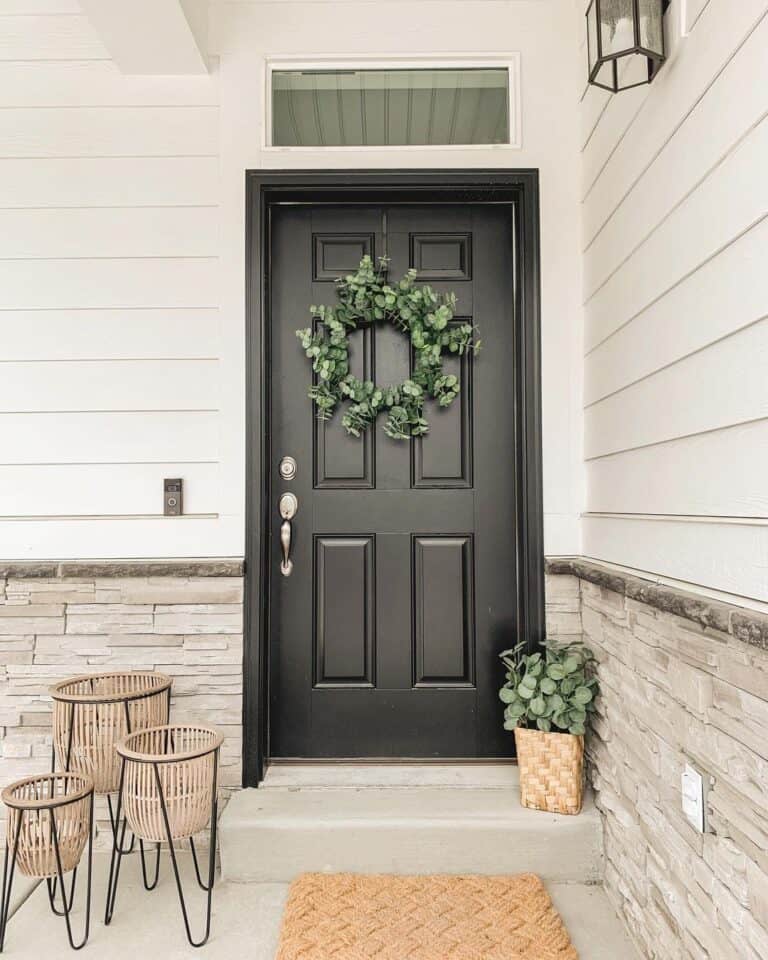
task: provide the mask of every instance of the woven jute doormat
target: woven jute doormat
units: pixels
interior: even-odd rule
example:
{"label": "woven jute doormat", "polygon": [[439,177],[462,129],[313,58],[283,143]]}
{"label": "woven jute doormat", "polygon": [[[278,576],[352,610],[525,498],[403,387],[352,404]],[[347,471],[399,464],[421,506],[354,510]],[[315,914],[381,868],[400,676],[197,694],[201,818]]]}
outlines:
{"label": "woven jute doormat", "polygon": [[539,877],[531,874],[503,877],[469,876],[434,876],[422,877],[339,874],[305,874],[293,882],[286,907],[277,960],[578,960],[577,952]]}

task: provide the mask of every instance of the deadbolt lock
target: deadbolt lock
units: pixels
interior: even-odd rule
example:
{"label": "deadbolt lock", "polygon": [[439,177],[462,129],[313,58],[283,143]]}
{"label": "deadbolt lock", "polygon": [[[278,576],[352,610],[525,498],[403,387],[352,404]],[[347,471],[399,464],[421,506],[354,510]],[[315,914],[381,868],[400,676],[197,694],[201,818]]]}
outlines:
{"label": "deadbolt lock", "polygon": [[285,456],[280,460],[279,467],[279,473],[282,479],[286,480],[290,480],[294,479],[297,473],[297,462],[292,456]]}

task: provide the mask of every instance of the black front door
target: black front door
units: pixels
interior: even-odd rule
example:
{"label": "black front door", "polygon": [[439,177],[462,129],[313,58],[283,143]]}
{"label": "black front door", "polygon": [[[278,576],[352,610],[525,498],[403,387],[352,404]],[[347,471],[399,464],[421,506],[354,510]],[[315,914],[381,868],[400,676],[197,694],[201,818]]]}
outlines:
{"label": "black front door", "polygon": [[[510,756],[513,738],[501,728],[499,651],[515,643],[517,618],[516,559],[515,276],[512,207],[505,204],[458,203],[363,205],[275,204],[271,213],[269,301],[271,350],[270,663],[270,756],[301,758],[469,758]],[[477,326],[484,346],[478,355],[445,361],[461,378],[461,395],[447,410],[427,403],[428,437],[409,441],[388,439],[380,423],[358,440],[344,433],[339,412],[330,423],[317,422],[307,392],[313,374],[294,332],[310,323],[309,304],[335,304],[335,278],[356,268],[363,254],[390,257],[389,279],[397,279],[412,265],[423,283],[458,296],[457,320],[471,319]],[[411,352],[406,338],[388,324],[353,333],[352,371],[381,385],[399,383],[408,377]],[[292,523],[292,573],[281,576],[278,499],[289,490],[299,499]],[[283,480],[279,467],[284,456],[296,459],[296,477]]]}

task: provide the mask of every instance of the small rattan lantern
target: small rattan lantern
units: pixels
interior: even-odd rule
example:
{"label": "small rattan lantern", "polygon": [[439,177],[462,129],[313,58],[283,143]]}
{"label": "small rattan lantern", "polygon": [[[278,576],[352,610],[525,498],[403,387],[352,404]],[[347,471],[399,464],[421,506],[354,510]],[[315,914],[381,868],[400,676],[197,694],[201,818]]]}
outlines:
{"label": "small rattan lantern", "polygon": [[[215,872],[217,817],[217,776],[219,752],[224,737],[216,730],[208,726],[175,724],[136,731],[118,743],[117,750],[122,762],[116,823],[124,816],[122,831],[113,848],[105,922],[110,923],[114,910],[126,824],[141,841],[168,842],[188,942],[193,946],[201,946],[207,941],[210,931],[212,896]],[[206,927],[202,939],[196,942],[192,937],[175,847],[178,840],[189,840],[198,886],[207,893]],[[202,879],[194,839],[210,823],[211,830],[207,882]]]}
{"label": "small rattan lantern", "polygon": [[133,731],[169,722],[171,679],[164,674],[144,671],[126,671],[73,677],[56,684],[49,690],[54,702],[53,721],[54,767],[86,774],[93,778],[96,793],[102,795],[116,792],[118,788],[121,764],[115,749],[116,742]]}
{"label": "small rattan lantern", "polygon": [[[79,949],[87,942],[90,920],[94,785],[91,777],[77,773],[64,772],[30,777],[15,782],[2,791],[2,800],[7,808],[7,830],[3,877],[2,900],[0,904],[0,951],[3,947],[10,908],[13,879],[16,868],[26,877],[45,880],[48,888],[49,901],[55,914],[65,917],[69,942],[73,949]],[[88,847],[87,891],[84,937],[78,945],[74,941],[71,924],[71,913],[76,889],[77,871],[86,843]],[[58,910],[55,904],[56,883],[61,890],[62,910]],[[72,872],[69,896],[64,887],[64,875]]]}

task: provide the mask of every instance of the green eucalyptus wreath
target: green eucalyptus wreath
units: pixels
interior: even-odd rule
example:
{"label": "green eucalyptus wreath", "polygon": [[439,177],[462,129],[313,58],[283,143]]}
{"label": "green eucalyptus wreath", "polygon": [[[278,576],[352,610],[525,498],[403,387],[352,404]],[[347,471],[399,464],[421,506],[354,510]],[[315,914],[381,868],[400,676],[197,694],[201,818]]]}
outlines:
{"label": "green eucalyptus wreath", "polygon": [[[432,397],[443,407],[450,405],[461,390],[458,377],[443,372],[443,351],[459,355],[480,349],[480,341],[472,339],[476,329],[469,323],[451,324],[457,303],[455,293],[439,295],[428,286],[415,286],[417,271],[411,268],[397,284],[386,283],[387,258],[380,258],[377,269],[369,256],[364,256],[356,272],[336,281],[338,304],[333,307],[311,305],[310,312],[319,322],[315,327],[295,331],[317,377],[308,394],[315,403],[318,419],[330,419],[340,401],[351,401],[341,420],[347,432],[357,437],[376,420],[379,413],[387,412],[384,432],[395,440],[427,434],[429,424],[422,414],[425,400]],[[412,376],[397,386],[379,386],[370,381],[362,381],[351,374],[349,360],[349,334],[361,324],[386,320],[410,336],[413,353]]]}

